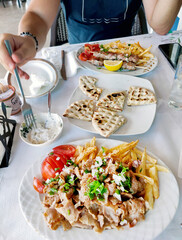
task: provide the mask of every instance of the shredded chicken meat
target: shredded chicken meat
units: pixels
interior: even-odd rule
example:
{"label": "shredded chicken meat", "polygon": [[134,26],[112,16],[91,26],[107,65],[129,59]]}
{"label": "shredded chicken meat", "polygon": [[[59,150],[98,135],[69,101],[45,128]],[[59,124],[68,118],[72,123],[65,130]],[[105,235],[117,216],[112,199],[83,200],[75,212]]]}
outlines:
{"label": "shredded chicken meat", "polygon": [[[144,179],[138,178],[134,175],[135,169],[135,165],[127,165],[123,166],[117,159],[117,161],[111,158],[104,158],[96,157],[96,159],[89,159],[86,161],[80,162],[79,165],[74,164],[66,165],[59,174],[58,173],[54,179],[48,179],[45,186],[43,204],[46,209],[44,216],[48,225],[52,230],[56,230],[61,225],[65,231],[73,227],[86,228],[95,230],[97,232],[101,232],[106,229],[110,229],[115,228],[119,229],[125,225],[132,227],[140,220],[144,220],[144,216],[146,212],[145,203],[143,198],[145,191],[145,184]],[[74,163],[74,158],[72,158],[72,162]]]}

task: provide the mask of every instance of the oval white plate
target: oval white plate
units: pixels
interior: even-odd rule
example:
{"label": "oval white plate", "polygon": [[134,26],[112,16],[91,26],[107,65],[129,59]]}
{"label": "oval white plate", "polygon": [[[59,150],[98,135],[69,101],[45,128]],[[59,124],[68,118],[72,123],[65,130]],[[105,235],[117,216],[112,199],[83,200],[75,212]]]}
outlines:
{"label": "oval white plate", "polygon": [[[132,135],[141,134],[149,130],[153,122],[155,116],[156,110],[156,104],[147,105],[141,106],[132,106],[128,107],[125,100],[124,110],[119,114],[126,117],[127,121],[124,125],[119,128],[113,135],[121,135],[119,136],[128,135]],[[155,93],[154,89],[152,85],[148,80],[141,78],[131,76],[123,75],[115,75],[111,74],[107,75],[90,72],[90,74],[87,70],[87,75],[95,76],[98,80],[95,85],[103,89],[102,96],[101,94],[100,99],[107,94],[117,91],[129,90],[129,86],[139,86],[144,87],[150,90]],[[69,121],[74,125],[89,132],[93,133],[98,134],[93,127],[91,122],[74,119],[69,118]],[[89,99],[82,92],[78,86],[73,93],[69,101],[69,105],[74,102],[83,99]],[[85,71],[81,70],[79,75],[85,75]]]}
{"label": "oval white plate", "polygon": [[[33,95],[30,90],[31,81],[23,79],[21,79],[21,82],[26,99],[27,98],[36,98],[45,95],[50,91],[51,91],[55,88],[58,83],[58,74],[56,69],[53,64],[46,60],[36,58],[38,59],[35,59],[31,60],[21,67],[21,69],[30,75],[31,74],[35,74],[38,78],[39,76],[42,78],[48,79],[50,82],[51,83],[47,86],[41,88],[36,95]],[[8,73],[7,79],[9,84],[15,87],[18,94],[21,95],[19,91],[19,87],[16,80],[15,76],[10,73]]]}
{"label": "oval white plate", "polygon": [[[126,240],[126,239],[133,240],[148,240],[153,239],[163,231],[171,221],[173,218],[177,209],[179,201],[179,192],[178,185],[174,176],[171,171],[169,173],[159,172],[160,196],[155,202],[153,210],[149,211],[145,216],[145,220],[138,223],[135,227],[131,228],[126,228],[123,230],[118,230],[114,229],[105,231],[101,234],[96,233],[92,230],[73,228],[65,233],[61,227],[54,231],[49,229],[46,223],[43,218],[43,209],[42,205],[40,201],[41,196],[34,190],[33,185],[33,177],[35,176],[41,178],[40,168],[42,159],[38,160],[27,171],[24,176],[21,182],[19,190],[19,203],[23,214],[25,218],[30,225],[35,230],[39,232],[43,236],[48,239],[53,240],[73,240],[77,239],[82,240],[91,240],[95,239],[100,240],[109,240],[113,239]],[[107,139],[97,139],[96,144],[98,147],[101,146],[109,147],[110,148],[118,145],[122,143],[122,141]],[[87,139],[68,143],[74,145],[83,145],[92,139]],[[156,159],[160,165],[166,166],[161,160],[154,155],[147,151],[148,154]]]}
{"label": "oval white plate", "polygon": [[136,70],[132,71],[125,70],[121,71],[112,72],[108,71],[105,67],[100,68],[102,67],[95,66],[92,64],[86,61],[81,61],[78,56],[84,51],[84,47],[82,47],[74,54],[77,56],[75,56],[77,60],[83,68],[90,69],[90,70],[102,73],[109,74],[122,74],[134,76],[140,76],[150,72],[155,69],[158,64],[158,60],[157,57],[152,58],[142,66],[144,68],[137,68]]}

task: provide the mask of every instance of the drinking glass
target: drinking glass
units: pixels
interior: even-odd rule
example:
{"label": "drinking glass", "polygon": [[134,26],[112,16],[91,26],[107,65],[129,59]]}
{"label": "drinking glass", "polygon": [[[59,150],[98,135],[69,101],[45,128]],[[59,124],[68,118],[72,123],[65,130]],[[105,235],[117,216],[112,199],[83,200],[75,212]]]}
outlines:
{"label": "drinking glass", "polygon": [[174,79],[171,90],[170,92],[168,105],[171,107],[181,110],[182,110],[182,55],[180,55],[177,66]]}

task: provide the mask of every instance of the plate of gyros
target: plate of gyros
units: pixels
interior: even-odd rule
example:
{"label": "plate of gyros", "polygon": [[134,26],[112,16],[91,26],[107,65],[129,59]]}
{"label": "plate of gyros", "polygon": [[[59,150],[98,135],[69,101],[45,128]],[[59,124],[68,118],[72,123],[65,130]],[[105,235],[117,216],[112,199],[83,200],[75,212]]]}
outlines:
{"label": "plate of gyros", "polygon": [[85,68],[95,71],[105,73],[112,73],[109,71],[113,71],[115,73],[128,75],[139,76],[150,72],[157,66],[158,62],[157,58],[150,52],[152,46],[145,48],[141,46],[139,42],[135,43],[128,43],[119,41],[110,42],[101,44],[102,43],[96,43],[86,44],[79,49],[76,54],[76,57],[79,63]]}
{"label": "plate of gyros", "polygon": [[[28,223],[38,232],[47,239],[54,240],[94,239],[103,240],[117,239],[144,240],[154,239],[157,236],[165,229],[172,220],[177,209],[179,201],[179,190],[175,177],[165,164],[157,157],[143,148],[138,147],[138,139],[129,143],[116,140],[104,139],[96,139],[95,138],[71,142],[66,145],[61,145],[56,147],[42,159],[41,158],[32,165],[26,172],[21,182],[19,190],[19,201],[22,212]],[[50,165],[48,169],[46,165]]]}

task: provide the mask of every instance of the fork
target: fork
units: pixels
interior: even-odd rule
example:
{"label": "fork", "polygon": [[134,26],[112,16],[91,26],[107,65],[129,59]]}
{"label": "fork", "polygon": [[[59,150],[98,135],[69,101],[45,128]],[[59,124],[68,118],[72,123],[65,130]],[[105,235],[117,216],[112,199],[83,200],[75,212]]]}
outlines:
{"label": "fork", "polygon": [[[14,70],[14,71],[16,78],[17,81],[19,86],[23,101],[21,107],[22,113],[27,127],[32,127],[32,126],[36,128],[36,123],[31,106],[31,105],[27,103],[25,97],[21,83],[20,78],[18,72],[17,65]],[[7,49],[10,56],[12,56],[12,50],[9,40],[6,40],[4,41]]]}

